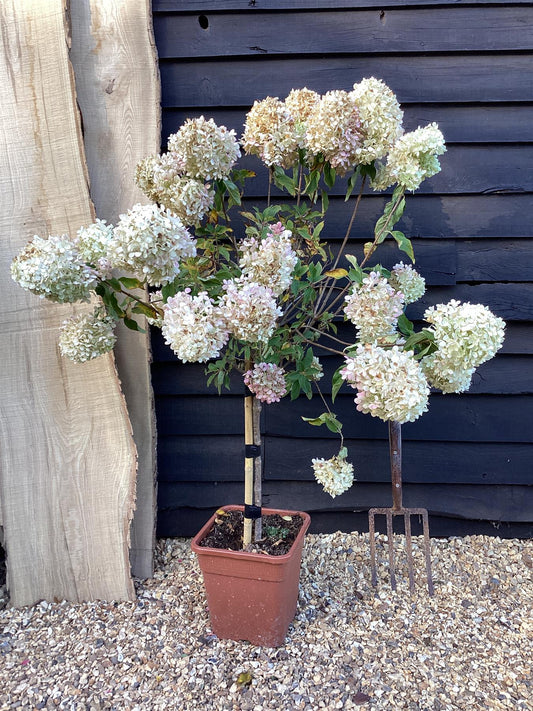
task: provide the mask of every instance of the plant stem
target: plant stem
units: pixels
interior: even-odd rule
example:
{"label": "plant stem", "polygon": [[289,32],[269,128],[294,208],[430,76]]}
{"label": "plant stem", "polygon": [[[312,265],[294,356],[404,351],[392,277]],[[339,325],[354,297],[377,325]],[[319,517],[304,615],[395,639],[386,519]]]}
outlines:
{"label": "plant stem", "polygon": [[402,199],[404,199],[404,192],[401,192],[398,196],[391,210],[390,211],[389,216],[383,227],[375,237],[373,242],[371,246],[360,265],[361,269],[365,265],[368,260],[376,250],[380,239],[384,232],[389,229],[389,223],[396,210]]}

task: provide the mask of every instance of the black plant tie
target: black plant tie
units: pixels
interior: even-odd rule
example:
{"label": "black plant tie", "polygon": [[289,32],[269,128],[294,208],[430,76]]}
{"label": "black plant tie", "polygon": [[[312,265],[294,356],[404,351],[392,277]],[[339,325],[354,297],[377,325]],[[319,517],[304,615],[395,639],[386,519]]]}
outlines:
{"label": "black plant tie", "polygon": [[258,506],[245,504],[244,507],[244,518],[251,519],[255,520],[262,517],[261,507]]}

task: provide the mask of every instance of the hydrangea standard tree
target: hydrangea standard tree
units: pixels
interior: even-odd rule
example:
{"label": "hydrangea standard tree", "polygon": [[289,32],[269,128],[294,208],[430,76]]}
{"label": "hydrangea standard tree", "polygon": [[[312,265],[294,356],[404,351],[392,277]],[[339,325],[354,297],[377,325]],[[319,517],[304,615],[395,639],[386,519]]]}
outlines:
{"label": "hydrangea standard tree", "polygon": [[[136,182],[154,204],[134,206],[114,227],[98,220],[73,236],[36,237],[12,263],[12,277],[23,287],[55,302],[94,300],[95,313],[66,323],[61,334],[61,351],[79,363],[113,348],[112,323],[122,319],[129,328],[140,330],[134,314],[144,314],[183,362],[206,362],[207,381],[222,389],[235,369],[245,384],[246,444],[254,444],[254,430],[261,404],[318,392],[327,409],[309,423],[326,426],[341,437],[340,452],[330,460],[312,459],[316,478],[333,497],[350,488],[355,476],[342,440],[342,426],[323,397],[318,382],[323,374],[314,347],[340,354],[346,360],[333,376],[333,400],[344,380],[357,391],[356,408],[386,421],[411,422],[427,410],[430,385],[451,393],[466,389],[475,368],[493,355],[503,342],[503,322],[483,306],[453,302],[426,310],[428,327],[417,333],[404,314],[405,306],[423,296],[425,280],[410,266],[400,262],[390,271],[375,262],[374,253],[387,238],[395,241],[402,252],[414,263],[413,244],[397,227],[405,206],[405,195],[440,170],[438,157],[445,152],[444,138],[435,123],[406,134],[402,125],[403,113],[392,90],[373,76],[354,85],[352,91],[332,90],[321,96],[307,88],[292,90],[284,101],[272,96],[255,103],[247,115],[240,146],[233,132],[204,117],[189,120],[169,139],[167,153],[145,158],[136,169]],[[366,187],[377,191],[394,188],[360,257],[345,253]],[[354,204],[339,252],[335,256],[321,239],[329,205],[328,195],[340,176],[346,183],[346,199]],[[269,192],[267,209],[242,210],[241,201],[253,172],[235,167],[242,150],[259,158],[268,168]],[[260,504],[260,466],[253,476],[255,458],[246,457],[245,512]],[[343,318],[354,323],[354,339],[345,343],[338,337],[336,323]],[[287,193],[284,204],[271,204],[271,184]],[[245,513],[245,546],[251,542],[251,518]],[[149,298],[139,297],[136,289],[149,287]]]}

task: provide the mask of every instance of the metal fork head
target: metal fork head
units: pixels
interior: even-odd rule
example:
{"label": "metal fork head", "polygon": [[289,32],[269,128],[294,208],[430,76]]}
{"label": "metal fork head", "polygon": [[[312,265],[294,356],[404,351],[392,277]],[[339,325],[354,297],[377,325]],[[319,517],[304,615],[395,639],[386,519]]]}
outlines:
{"label": "metal fork head", "polygon": [[391,586],[396,591],[396,582],[393,537],[393,516],[403,516],[404,520],[406,543],[407,560],[410,588],[412,594],[415,587],[412,547],[411,522],[410,516],[415,515],[422,517],[427,581],[429,595],[433,596],[434,590],[431,569],[429,527],[427,510],[423,508],[406,508],[402,506],[388,508],[373,508],[368,511],[369,521],[370,547],[371,557],[371,580],[373,587],[377,584],[375,533],[375,516],[381,514],[386,516],[389,563]]}

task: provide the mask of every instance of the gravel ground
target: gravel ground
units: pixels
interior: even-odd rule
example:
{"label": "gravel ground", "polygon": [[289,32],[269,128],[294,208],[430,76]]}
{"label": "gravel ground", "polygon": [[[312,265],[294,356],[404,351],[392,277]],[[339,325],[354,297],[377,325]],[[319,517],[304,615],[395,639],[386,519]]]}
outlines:
{"label": "gravel ground", "polygon": [[[432,599],[426,593],[422,552],[416,543],[417,589],[411,597],[401,560],[397,592],[391,592],[387,574],[385,536],[378,536],[380,582],[375,590],[370,585],[368,534],[339,534],[306,536],[298,612],[283,648],[271,649],[218,639],[211,634],[199,570],[185,538],[159,541],[157,571],[153,579],[137,582],[138,601],[131,603],[41,603],[29,608],[0,610],[0,709],[166,709],[239,711],[341,709],[437,711],[451,710],[506,709],[521,711],[533,709],[532,657],[533,542],[478,536],[431,541],[436,595]],[[403,536],[394,537],[398,559],[403,559]]]}

